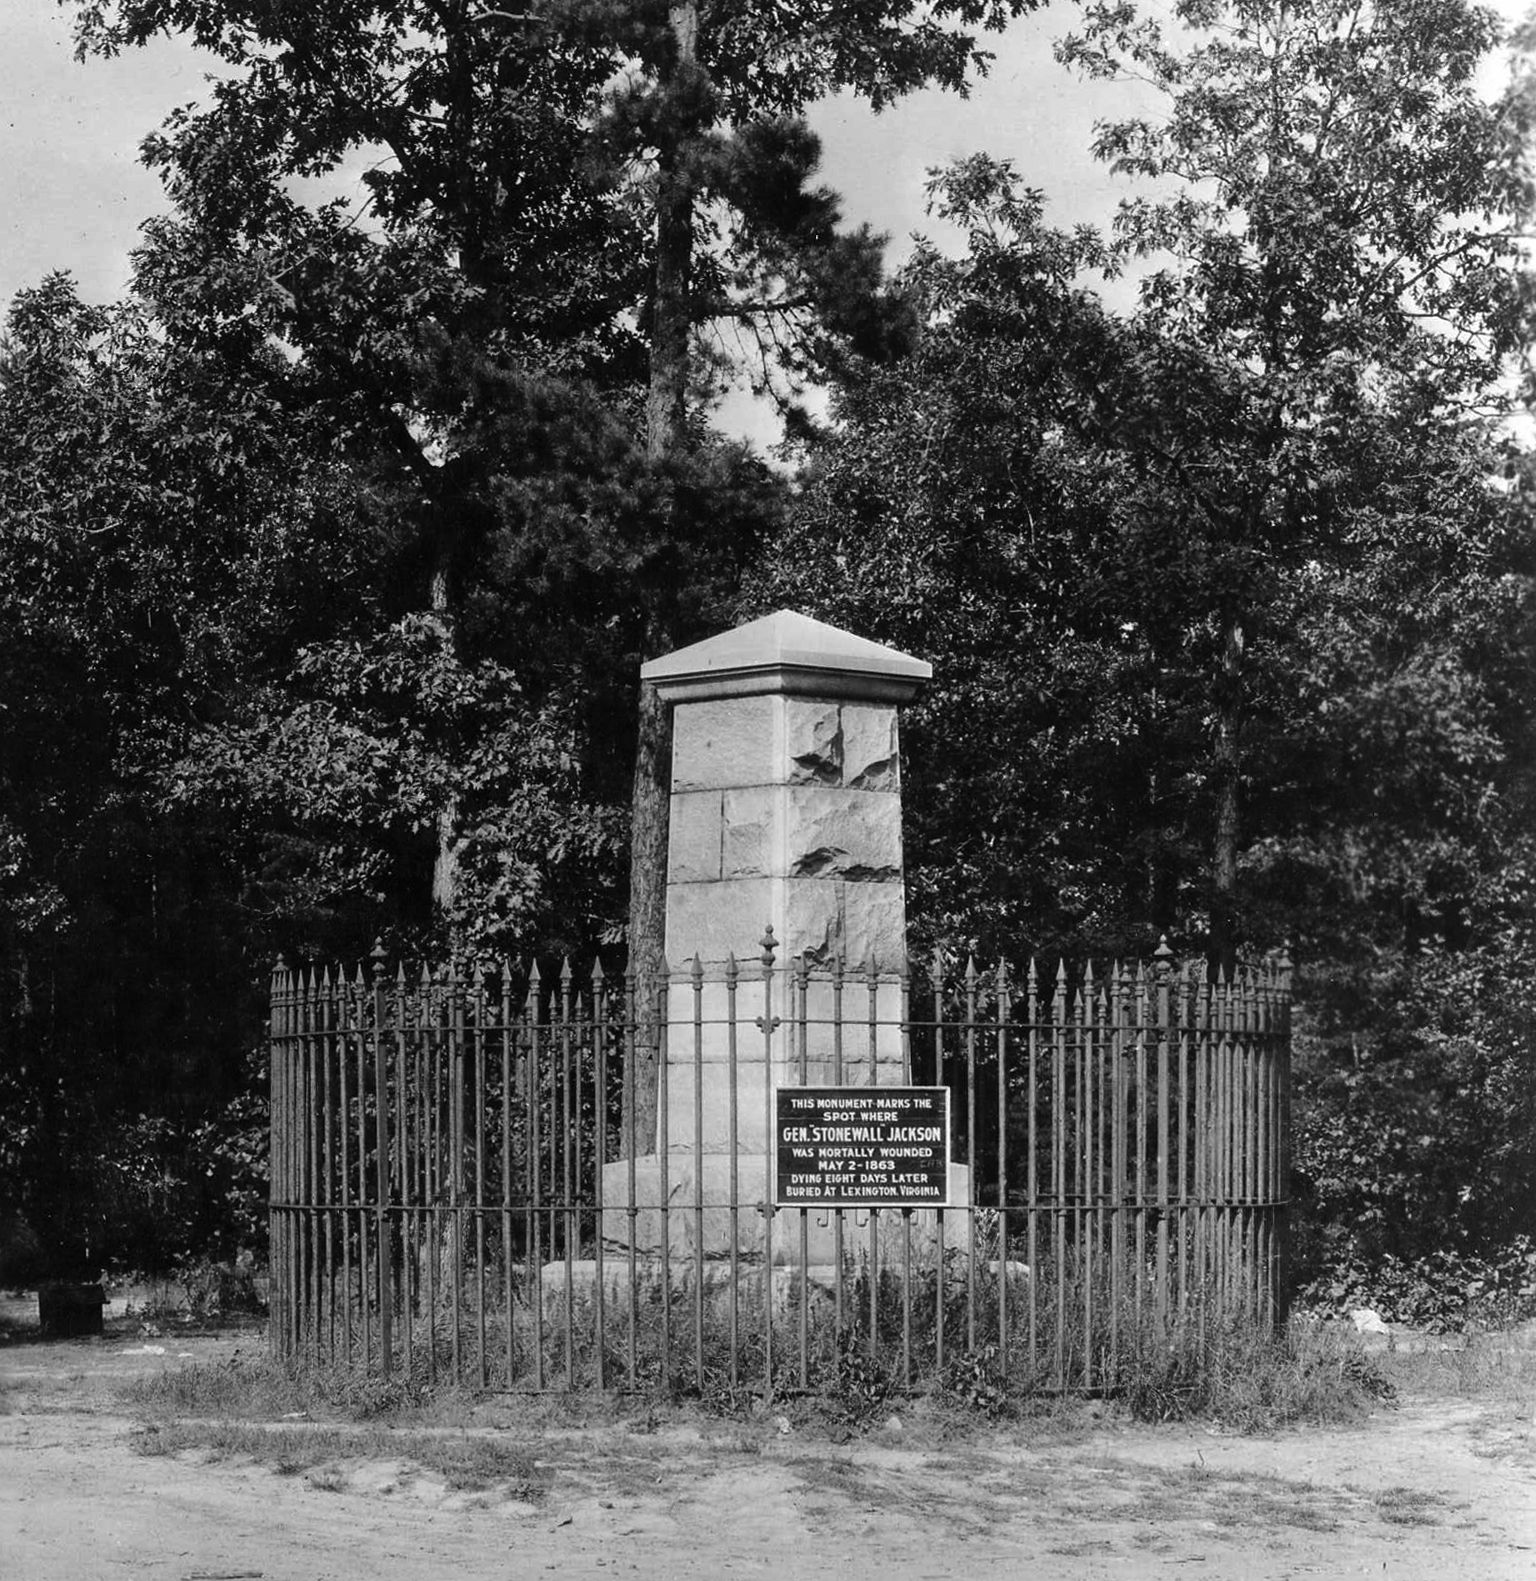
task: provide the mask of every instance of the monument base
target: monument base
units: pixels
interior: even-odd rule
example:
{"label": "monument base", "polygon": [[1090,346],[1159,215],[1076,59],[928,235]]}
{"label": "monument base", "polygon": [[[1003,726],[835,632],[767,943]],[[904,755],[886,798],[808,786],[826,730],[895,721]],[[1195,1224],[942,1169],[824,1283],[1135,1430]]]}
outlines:
{"label": "monument base", "polygon": [[674,1263],[697,1261],[700,1249],[706,1262],[730,1259],[733,1244],[737,1257],[788,1267],[836,1266],[872,1252],[883,1267],[934,1259],[939,1250],[969,1250],[971,1185],[969,1167],[951,1162],[948,1169],[949,1205],[943,1208],[795,1206],[768,1211],[771,1176],[764,1155],[744,1155],[733,1161],[730,1155],[681,1153],[665,1155],[652,1154],[604,1165],[602,1231],[605,1244],[624,1256],[632,1245],[639,1256],[658,1258],[667,1253]]}
{"label": "monument base", "polygon": [[[676,1317],[692,1308],[696,1284],[703,1292],[705,1309],[712,1317],[727,1315],[734,1281],[738,1317],[749,1319],[761,1314],[766,1296],[775,1319],[799,1314],[803,1303],[811,1316],[836,1316],[839,1291],[838,1266],[834,1263],[765,1266],[745,1260],[705,1260],[702,1267],[695,1261],[636,1256],[632,1265],[627,1251],[613,1251],[600,1264],[594,1259],[548,1263],[541,1269],[540,1304],[546,1322],[558,1322],[579,1309],[589,1313],[597,1306],[599,1290],[606,1311],[620,1315],[631,1307],[654,1308],[661,1304],[663,1287]],[[851,1317],[855,1301],[867,1301],[867,1286],[860,1285],[858,1262],[851,1267],[845,1262],[840,1280],[843,1311]],[[1011,1260],[1001,1266],[993,1259],[982,1270],[993,1279],[1001,1272],[1011,1287],[1026,1284],[1031,1276],[1029,1266]],[[906,1277],[906,1266],[901,1261],[881,1268],[882,1286],[893,1280],[899,1290]],[[915,1278],[922,1270],[914,1259],[912,1271]]]}

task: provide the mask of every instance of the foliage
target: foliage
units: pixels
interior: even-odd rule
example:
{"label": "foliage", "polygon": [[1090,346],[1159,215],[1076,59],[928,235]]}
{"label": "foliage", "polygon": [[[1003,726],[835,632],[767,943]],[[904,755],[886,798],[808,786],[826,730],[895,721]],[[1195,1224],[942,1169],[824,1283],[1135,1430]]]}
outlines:
{"label": "foliage", "polygon": [[200,735],[197,754],[178,766],[176,800],[216,808],[233,835],[260,849],[288,835],[290,855],[269,904],[316,913],[364,895],[374,914],[424,888],[409,864],[426,848],[417,835],[434,833],[437,809],[449,798],[460,808],[457,854],[462,879],[453,900],[457,936],[466,948],[483,952],[528,945],[538,926],[542,939],[593,937],[602,914],[561,913],[560,898],[581,902],[598,893],[620,840],[611,811],[583,802],[575,733],[551,704],[536,712],[526,705],[514,677],[492,661],[465,665],[431,616],[408,617],[372,640],[344,640],[302,649],[280,685],[247,699],[240,715]]}
{"label": "foliage", "polygon": [[[1212,790],[1211,925],[1225,954],[1238,903],[1246,777],[1266,784],[1263,765],[1249,765],[1245,735],[1260,734],[1268,711],[1261,647],[1283,639],[1290,586],[1315,567],[1324,582],[1356,572],[1362,547],[1385,520],[1415,536],[1415,518],[1442,516],[1468,458],[1488,446],[1491,420],[1509,408],[1508,360],[1530,341],[1518,240],[1531,202],[1529,89],[1524,83],[1497,108],[1480,97],[1474,71],[1498,37],[1490,14],[1461,0],[1377,7],[1359,0],[1239,0],[1219,6],[1200,1],[1175,7],[1176,29],[1139,16],[1129,3],[1088,4],[1082,33],[1063,44],[1062,58],[1097,76],[1137,75],[1167,95],[1167,116],[1101,126],[1096,147],[1118,172],[1162,185],[1122,203],[1111,245],[1115,261],[1144,270],[1119,370],[1094,393],[1126,437],[1115,440],[1146,496],[1192,553],[1216,649],[1208,660]],[[1458,501],[1454,520],[1475,524]]]}
{"label": "foliage", "polygon": [[1372,1310],[1386,1323],[1434,1333],[1507,1328],[1536,1316],[1536,1246],[1529,1235],[1520,1235],[1504,1247],[1478,1255],[1442,1248],[1406,1260],[1390,1254],[1370,1261],[1348,1256],[1336,1257],[1327,1271],[1300,1288],[1297,1299],[1301,1308],[1332,1316],[1358,1309]]}
{"label": "foliage", "polygon": [[[1527,950],[1499,941],[1475,951],[1431,951],[1365,985],[1373,1000],[1362,1006],[1358,973],[1323,988],[1315,1024],[1297,1045],[1296,1166],[1301,1215],[1300,1267],[1370,1265],[1388,1257],[1416,1261],[1432,1253],[1485,1253],[1506,1245],[1531,1222],[1536,1165],[1532,1141],[1536,1106],[1536,1066]],[[1328,987],[1346,1002],[1329,1004]]]}
{"label": "foliage", "polygon": [[326,558],[366,535],[360,516],[305,414],[284,414],[247,381],[210,381],[207,360],[169,346],[136,309],[87,309],[57,277],[12,304],[0,368],[0,665],[7,701],[0,713],[0,822],[5,848],[0,974],[0,1190],[42,1241],[45,1257],[89,1268],[113,1254],[144,1263],[167,1252],[166,1238],[202,1214],[192,1203],[171,1211],[166,1172],[177,1177],[185,1138],[238,1093],[253,1001],[247,963],[267,944],[260,921],[241,914],[221,829],[170,807],[166,784],[203,725],[227,709],[231,690],[288,645],[324,628],[351,591],[347,574],[326,575]]}

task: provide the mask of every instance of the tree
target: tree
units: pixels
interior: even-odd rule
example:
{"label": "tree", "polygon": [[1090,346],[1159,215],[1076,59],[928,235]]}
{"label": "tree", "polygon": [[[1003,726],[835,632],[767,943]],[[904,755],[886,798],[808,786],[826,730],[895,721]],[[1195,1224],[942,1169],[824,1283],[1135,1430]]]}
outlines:
{"label": "tree", "polygon": [[1528,98],[1521,91],[1494,108],[1480,98],[1474,74],[1499,37],[1493,16],[1462,0],[1376,6],[1361,0],[1186,0],[1175,8],[1175,36],[1122,2],[1086,5],[1084,32],[1063,45],[1062,58],[1096,76],[1135,75],[1168,95],[1169,117],[1100,127],[1097,151],[1120,172],[1172,187],[1172,194],[1126,200],[1115,223],[1118,258],[1146,265],[1134,331],[1145,349],[1112,399],[1138,416],[1123,446],[1213,564],[1212,768],[1217,790],[1211,841],[1210,924],[1213,954],[1230,955],[1236,926],[1249,677],[1279,570],[1347,554],[1350,518],[1334,480],[1359,474],[1361,436],[1390,411],[1432,428],[1499,412],[1505,360],[1526,343],[1525,293],[1516,267],[1519,227],[1530,206]]}
{"label": "tree", "polygon": [[247,678],[319,632],[358,594],[345,569],[368,532],[357,499],[305,417],[281,412],[257,383],[210,377],[210,363],[167,345],[140,312],[85,307],[66,278],[52,277],[11,304],[0,360],[0,962],[0,1196],[26,1217],[58,1272],[107,1251],[154,1260],[179,1216],[157,1191],[177,1170],[192,1214],[216,1169],[189,1171],[176,1149],[242,1089],[241,1051],[260,1017],[249,997],[254,968],[275,942],[232,860],[222,828],[175,808],[170,788],[189,743],[223,715]]}

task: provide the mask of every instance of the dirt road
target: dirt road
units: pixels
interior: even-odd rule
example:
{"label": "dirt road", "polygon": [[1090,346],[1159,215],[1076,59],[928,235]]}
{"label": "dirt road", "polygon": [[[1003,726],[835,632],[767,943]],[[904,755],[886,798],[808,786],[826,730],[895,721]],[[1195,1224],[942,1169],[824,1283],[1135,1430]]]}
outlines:
{"label": "dirt road", "polygon": [[[1152,1430],[1107,1420],[1066,1434],[1010,1428],[917,1445],[913,1428],[888,1425],[843,1445],[772,1419],[733,1424],[634,1421],[595,1428],[518,1428],[539,1468],[542,1489],[458,1491],[379,1449],[378,1429],[367,1434],[368,1449],[289,1476],[241,1457],[212,1459],[203,1451],[146,1457],[135,1449],[136,1422],[116,1393],[128,1377],[228,1357],[239,1341],[218,1338],[144,1340],[122,1339],[0,1345],[0,1576],[6,1581],[444,1581],[504,1581],[536,1576],[698,1578],[758,1574],[857,1581],[937,1581],[960,1577],[1163,1578],[1183,1573],[1261,1581],[1300,1576],[1529,1581],[1536,1576],[1536,1425],[1525,1400],[1413,1401],[1352,1428],[1250,1439],[1195,1429]],[[464,1433],[495,1432],[494,1412]]]}

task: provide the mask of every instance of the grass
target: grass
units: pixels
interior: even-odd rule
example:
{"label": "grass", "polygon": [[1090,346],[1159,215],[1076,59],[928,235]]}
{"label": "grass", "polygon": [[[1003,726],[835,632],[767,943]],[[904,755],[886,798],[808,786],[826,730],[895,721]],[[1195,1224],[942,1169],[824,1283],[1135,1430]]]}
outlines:
{"label": "grass", "polygon": [[[649,1400],[696,1400],[708,1413],[740,1418],[770,1402],[797,1423],[823,1419],[831,1431],[849,1435],[876,1430],[893,1416],[910,1417],[918,1400],[931,1421],[948,1414],[957,1432],[980,1419],[997,1423],[1058,1418],[1078,1383],[1144,1422],[1204,1419],[1249,1432],[1355,1420],[1392,1398],[1395,1383],[1342,1325],[1299,1323],[1278,1337],[1252,1318],[1221,1308],[1211,1291],[1187,1290],[1188,1306],[1165,1320],[1134,1279],[1115,1282],[1101,1266],[1081,1278],[1075,1263],[1058,1279],[1044,1266],[1033,1280],[969,1265],[959,1256],[901,1279],[886,1268],[874,1279],[852,1261],[844,1277],[841,1327],[830,1300],[807,1289],[773,1320],[771,1352],[766,1343],[762,1291],[749,1275],[740,1287],[735,1365],[730,1354],[726,1296],[714,1288],[703,1297],[702,1335],[694,1335],[694,1298],[685,1283],[639,1280],[627,1297],[597,1305],[585,1294],[535,1310],[516,1304],[510,1354],[503,1340],[505,1313],[462,1306],[457,1345],[441,1311],[396,1318],[397,1354],[409,1322],[412,1377],[387,1386],[322,1368],[331,1400],[387,1412],[408,1398],[438,1393],[438,1379],[483,1374],[490,1390],[547,1389],[580,1395],[594,1390],[601,1356],[605,1383]],[[338,1350],[347,1338],[329,1305],[326,1331],[309,1339]]]}
{"label": "grass", "polygon": [[1244,1433],[1268,1433],[1284,1427],[1336,1425],[1358,1420],[1380,1405],[1393,1403],[1398,1388],[1351,1331],[1339,1326],[1295,1321],[1279,1333],[1240,1317],[1210,1322],[1203,1331],[1190,1324],[1162,1326],[1144,1321],[1133,1333],[1110,1380],[1110,1390],[1135,1419],[1148,1422],[1204,1420]]}
{"label": "grass", "polygon": [[1440,1524],[1441,1515],[1430,1508],[1444,1502],[1425,1489],[1399,1486],[1376,1491],[1371,1498],[1380,1519],[1387,1524],[1406,1526],[1432,1526]]}
{"label": "grass", "polygon": [[1119,1414],[1150,1423],[1204,1419],[1245,1433],[1353,1421],[1393,1398],[1408,1370],[1453,1372],[1464,1388],[1506,1387],[1512,1363],[1497,1354],[1394,1358],[1368,1356],[1354,1332],[1343,1325],[1295,1323],[1283,1335],[1237,1320],[1196,1329],[1159,1326],[1149,1319],[1127,1336],[1116,1372],[1101,1366],[1105,1397],[1097,1405],[1008,1376],[993,1347],[961,1352],[904,1385],[898,1360],[851,1331],[815,1333],[803,1382],[796,1366],[776,1369],[773,1395],[744,1366],[735,1389],[722,1380],[700,1391],[693,1380],[662,1382],[634,1392],[558,1391],[534,1396],[485,1395],[468,1386],[395,1373],[388,1381],[337,1365],[312,1365],[294,1376],[264,1355],[223,1366],[170,1370],[130,1386],[126,1398],[136,1409],[159,1417],[232,1415],[274,1421],[301,1411],[317,1416],[403,1425],[464,1426],[493,1410],[509,1424],[520,1415],[544,1426],[602,1425],[642,1407],[652,1426],[659,1407],[683,1409],[700,1421],[749,1422],[768,1413],[797,1429],[822,1431],[839,1441],[874,1432],[894,1432],[910,1443],[916,1430],[930,1443],[965,1438],[980,1423],[1002,1424],[1059,1440],[1083,1434],[1102,1416]]}
{"label": "grass", "polygon": [[[722,1476],[732,1488],[758,1485],[792,1501],[810,1525],[919,1520],[930,1535],[963,1540],[1026,1523],[1037,1528],[1043,1553],[1172,1553],[1265,1540],[1329,1543],[1374,1532],[1385,1541],[1456,1522],[1449,1496],[1405,1485],[1361,1486],[1344,1477],[1298,1473],[1298,1461],[1232,1445],[1215,1454],[1202,1433],[1126,1433],[1132,1403],[1029,1396],[1001,1420],[933,1377],[918,1394],[884,1396],[880,1415],[859,1429],[869,1442],[848,1446],[848,1405],[832,1391],[735,1405],[725,1416],[711,1400],[652,1394],[485,1396],[465,1389],[383,1386],[321,1369],[295,1379],[262,1353],[227,1363],[170,1368],[123,1389],[140,1422],[134,1442],[140,1454],[258,1465],[337,1495],[394,1493],[463,1503],[564,1501],[574,1496],[668,1510]],[[1504,1354],[1493,1340],[1458,1350],[1368,1354],[1347,1325],[1298,1324],[1276,1339],[1233,1330],[1207,1335],[1208,1382],[1192,1383],[1174,1334],[1163,1351],[1146,1350],[1148,1417],[1160,1422],[1191,1415],[1256,1432],[1288,1424],[1350,1422],[1382,1402],[1387,1386],[1492,1406],[1511,1378],[1529,1378],[1536,1357]]]}
{"label": "grass", "polygon": [[357,1424],[291,1425],[273,1426],[227,1419],[218,1421],[175,1421],[143,1424],[134,1435],[133,1448],[145,1456],[167,1456],[195,1452],[212,1461],[240,1459],[266,1465],[282,1476],[310,1472],[313,1485],[338,1491],[348,1485],[343,1463],[373,1461],[405,1462],[415,1471],[437,1478],[452,1491],[495,1491],[524,1502],[536,1502],[546,1492],[550,1474],[536,1463],[532,1449],[494,1434],[471,1436],[394,1429]]}
{"label": "grass", "polygon": [[122,1386],[119,1397],[138,1412],[155,1418],[228,1416],[261,1420],[276,1419],[295,1412],[309,1412],[315,1403],[310,1387],[265,1356],[249,1359],[237,1354],[233,1360],[223,1365],[198,1364],[177,1368],[168,1368]]}
{"label": "grass", "polygon": [[1130,1514],[1133,1519],[1161,1522],[1205,1518],[1224,1528],[1285,1527],[1322,1532],[1338,1530],[1344,1501],[1329,1490],[1269,1473],[1229,1470],[1217,1473],[1199,1462],[1184,1468],[1152,1468],[1151,1473],[1158,1485]]}
{"label": "grass", "polygon": [[[505,1487],[521,1498],[536,1497],[549,1472],[534,1465],[527,1442],[597,1432],[607,1447],[603,1473],[640,1486],[654,1480],[651,1468],[678,1460],[678,1434],[693,1435],[706,1461],[761,1454],[786,1432],[831,1447],[864,1435],[911,1452],[967,1455],[993,1428],[1040,1448],[1079,1442],[1107,1417],[1158,1423],[1197,1420],[1245,1433],[1354,1422],[1400,1395],[1511,1403],[1528,1423],[1536,1395],[1536,1350],[1512,1350],[1492,1337],[1407,1351],[1369,1353],[1347,1325],[1297,1321],[1279,1336],[1234,1320],[1195,1331],[1126,1323],[1125,1363],[1100,1402],[1009,1385],[994,1352],[961,1353],[905,1391],[890,1356],[852,1335],[818,1335],[805,1387],[788,1373],[774,1397],[757,1384],[700,1392],[656,1385],[639,1393],[560,1392],[520,1397],[396,1376],[388,1383],[333,1365],[294,1375],[263,1353],[226,1363],[168,1369],[126,1386],[121,1395],[142,1422],[136,1444],[146,1454],[202,1453],[213,1458],[241,1457],[339,1489],[348,1485],[345,1463],[371,1459],[401,1460],[455,1491]],[[1315,1493],[1249,1478],[1239,1486],[1208,1486],[1195,1468],[1140,1488],[1141,1519],[1161,1519],[1197,1492],[1216,1524],[1297,1525],[1327,1531],[1339,1513]],[[1422,1501],[1382,1495],[1374,1505],[1384,1522],[1400,1525],[1431,1523]],[[822,1467],[827,1489],[851,1493],[861,1479]],[[1509,1435],[1490,1427],[1490,1454],[1506,1452]]]}
{"label": "grass", "polygon": [[549,1476],[538,1467],[524,1435],[512,1437],[507,1422],[476,1423],[477,1403],[461,1391],[447,1390],[427,1399],[395,1391],[363,1388],[357,1379],[293,1376],[268,1357],[237,1358],[228,1363],[171,1368],[123,1386],[119,1396],[140,1420],[132,1443],[139,1453],[152,1456],[198,1453],[211,1460],[245,1459],[287,1475],[310,1474],[313,1486],[339,1490],[348,1484],[340,1463],[384,1460],[404,1462],[414,1473],[436,1477],[452,1492],[498,1489],[507,1496],[530,1502],[541,1497]]}
{"label": "grass", "polygon": [[1536,1412],[1536,1345],[1511,1343],[1509,1336],[1496,1333],[1470,1333],[1463,1336],[1433,1337],[1410,1348],[1397,1347],[1378,1353],[1374,1360],[1404,1398],[1448,1398],[1472,1401],[1492,1400],[1529,1406],[1528,1415]]}

